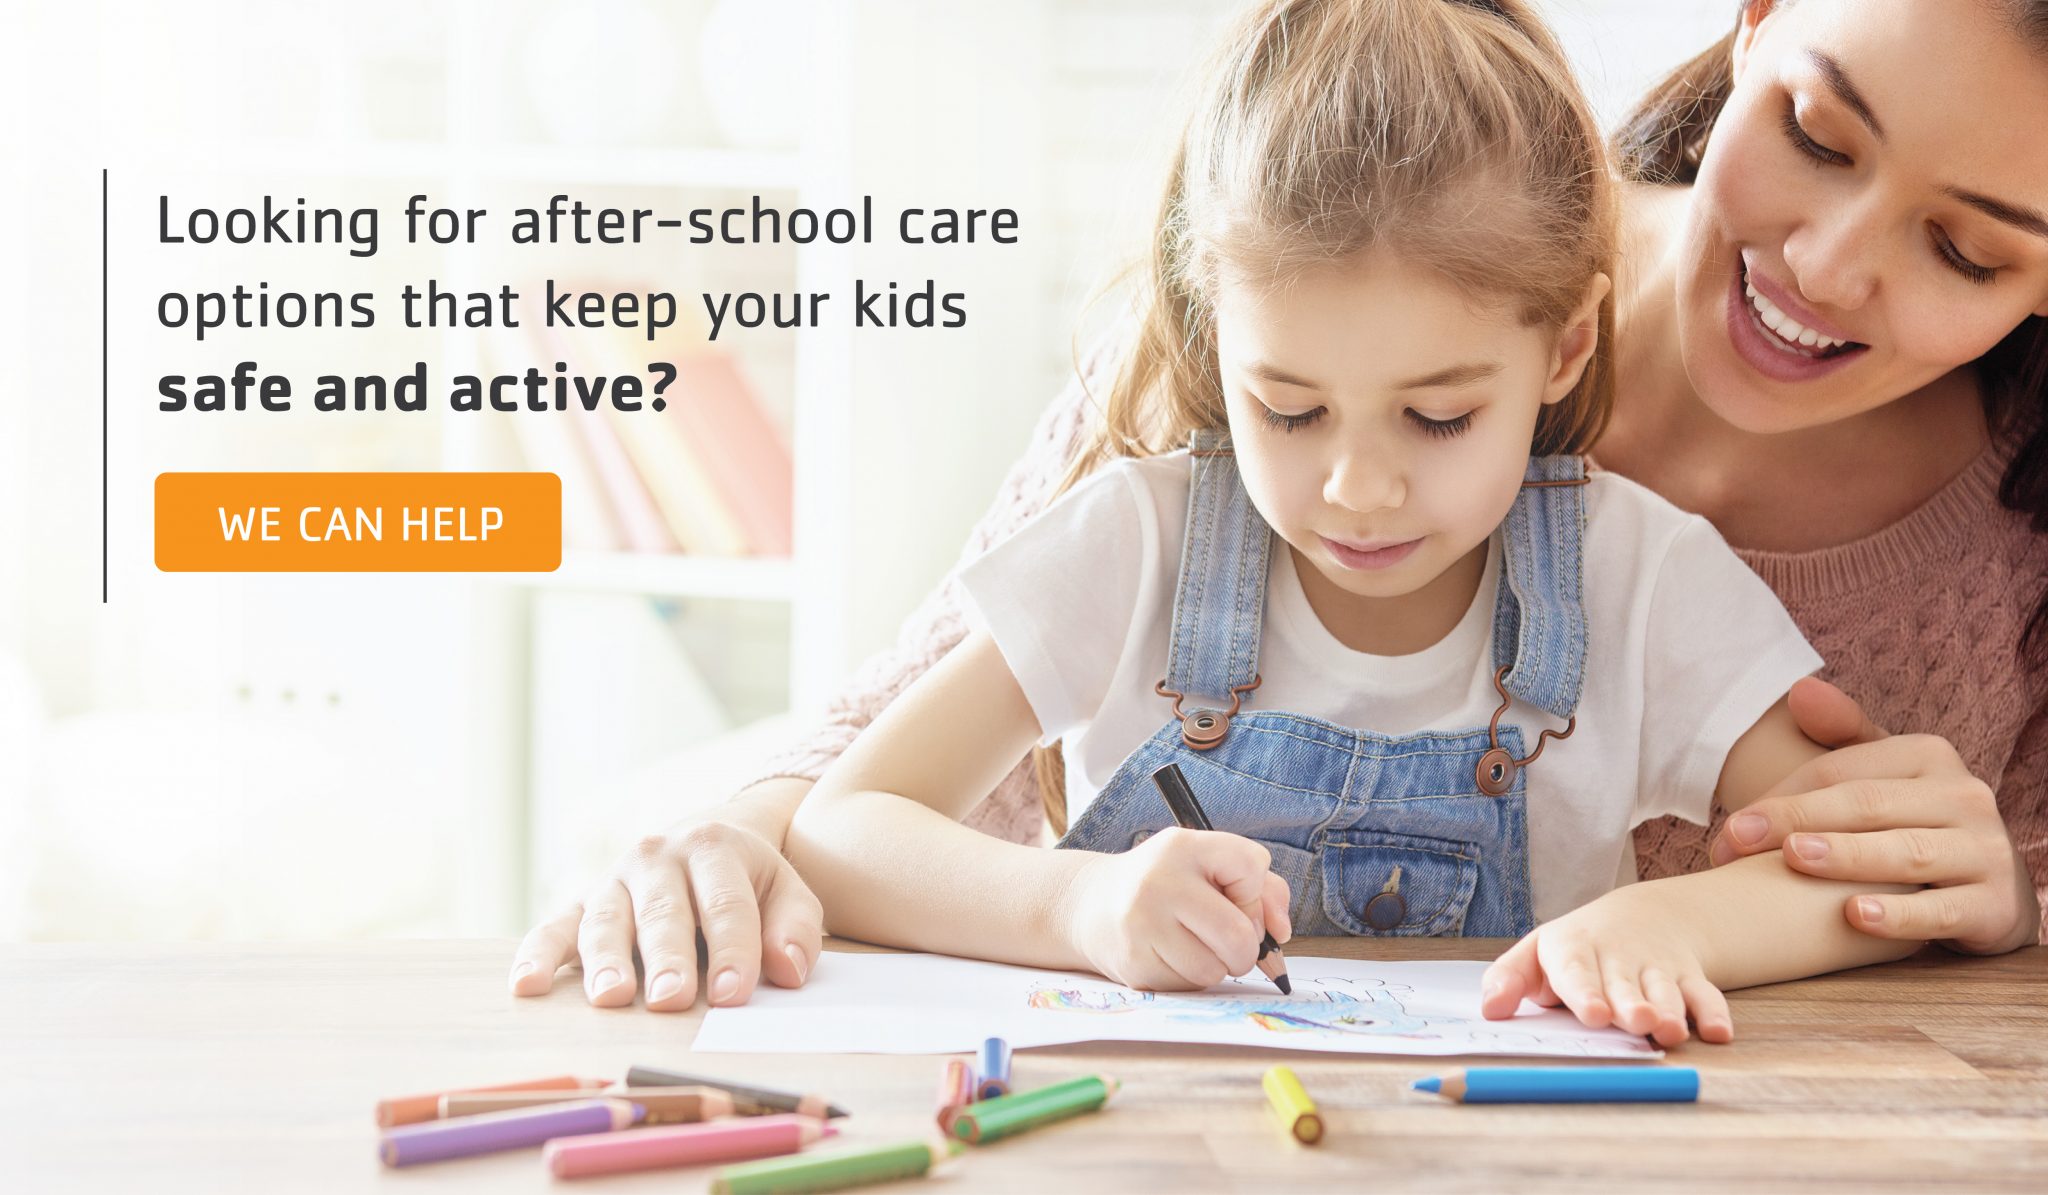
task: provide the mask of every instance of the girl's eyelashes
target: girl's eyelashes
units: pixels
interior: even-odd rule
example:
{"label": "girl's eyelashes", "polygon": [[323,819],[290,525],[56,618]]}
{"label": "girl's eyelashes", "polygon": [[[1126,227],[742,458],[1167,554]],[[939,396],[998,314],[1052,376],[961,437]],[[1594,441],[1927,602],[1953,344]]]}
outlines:
{"label": "girl's eyelashes", "polygon": [[[1421,432],[1433,438],[1448,439],[1463,434],[1473,422],[1473,412],[1468,412],[1451,419],[1432,419],[1412,409],[1406,409],[1403,416]],[[1265,424],[1287,433],[1298,430],[1316,422],[1327,413],[1327,407],[1320,406],[1299,414],[1284,414],[1273,410],[1262,402],[1258,404]]]}
{"label": "girl's eyelashes", "polygon": [[1450,419],[1439,420],[1427,417],[1409,408],[1404,413],[1407,419],[1420,430],[1432,438],[1447,439],[1463,434],[1470,427],[1473,420],[1473,412],[1468,412]]}
{"label": "girl's eyelashes", "polygon": [[1286,432],[1291,432],[1307,426],[1317,421],[1326,413],[1327,408],[1319,406],[1301,414],[1283,414],[1273,410],[1260,401],[1259,406],[1267,425]]}
{"label": "girl's eyelashes", "polygon": [[[1788,100],[1781,117],[1781,123],[1787,137],[1798,150],[1819,163],[1838,166],[1853,164],[1850,157],[1813,139],[1799,122],[1794,105]],[[1953,242],[1938,226],[1930,226],[1930,240],[1937,253],[1948,267],[1970,282],[1983,284],[1993,282],[1999,270],[1995,267],[1982,266],[1962,255]]]}

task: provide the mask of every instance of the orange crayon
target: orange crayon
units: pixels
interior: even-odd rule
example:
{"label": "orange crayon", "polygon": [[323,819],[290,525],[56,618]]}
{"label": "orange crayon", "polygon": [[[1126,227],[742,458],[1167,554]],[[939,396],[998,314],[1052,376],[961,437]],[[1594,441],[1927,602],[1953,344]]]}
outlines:
{"label": "orange crayon", "polygon": [[837,1129],[818,1118],[800,1114],[778,1114],[697,1124],[636,1129],[556,1139],[543,1147],[543,1159],[556,1178],[571,1178],[771,1157],[793,1153],[824,1137],[836,1135]]}
{"label": "orange crayon", "polygon": [[569,1090],[579,1092],[598,1091],[611,1085],[610,1080],[581,1078],[573,1076],[555,1076],[512,1083],[458,1089],[379,1100],[376,1109],[376,1123],[382,1128],[434,1120],[439,1116],[441,1099],[446,1095],[488,1092]]}

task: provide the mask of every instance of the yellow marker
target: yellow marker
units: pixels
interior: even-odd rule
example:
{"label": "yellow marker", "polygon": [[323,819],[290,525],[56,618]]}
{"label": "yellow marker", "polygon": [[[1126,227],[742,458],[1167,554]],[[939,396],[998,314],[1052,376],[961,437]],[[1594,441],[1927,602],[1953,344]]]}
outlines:
{"label": "yellow marker", "polygon": [[1315,1144],[1323,1135],[1323,1122],[1313,1102],[1294,1073],[1286,1066],[1273,1066],[1263,1076],[1263,1085],[1271,1105],[1281,1122],[1295,1138],[1304,1144]]}

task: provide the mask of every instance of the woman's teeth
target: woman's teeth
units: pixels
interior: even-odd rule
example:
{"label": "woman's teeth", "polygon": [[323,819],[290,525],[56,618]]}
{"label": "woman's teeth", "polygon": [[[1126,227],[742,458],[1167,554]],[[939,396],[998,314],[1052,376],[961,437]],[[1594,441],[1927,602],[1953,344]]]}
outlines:
{"label": "woman's teeth", "polygon": [[1745,280],[1744,289],[1747,298],[1761,322],[1781,339],[1799,347],[1816,350],[1816,354],[1825,353],[1844,346],[1849,342],[1832,338],[1805,327],[1780,310]]}

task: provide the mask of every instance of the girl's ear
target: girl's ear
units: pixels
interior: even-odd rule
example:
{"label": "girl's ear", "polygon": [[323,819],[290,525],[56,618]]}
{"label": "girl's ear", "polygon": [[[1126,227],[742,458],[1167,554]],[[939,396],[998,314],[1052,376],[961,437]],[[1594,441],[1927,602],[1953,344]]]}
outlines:
{"label": "girl's ear", "polygon": [[1731,81],[1739,82],[1747,58],[1759,29],[1777,10],[1776,0],[1748,0],[1742,8],[1734,41],[1731,65]]}
{"label": "girl's ear", "polygon": [[1599,343],[1601,307],[1612,289],[1612,281],[1606,273],[1598,273],[1591,279],[1582,303],[1558,334],[1553,352],[1552,372],[1548,377],[1542,398],[1544,406],[1559,402],[1577,386]]}

